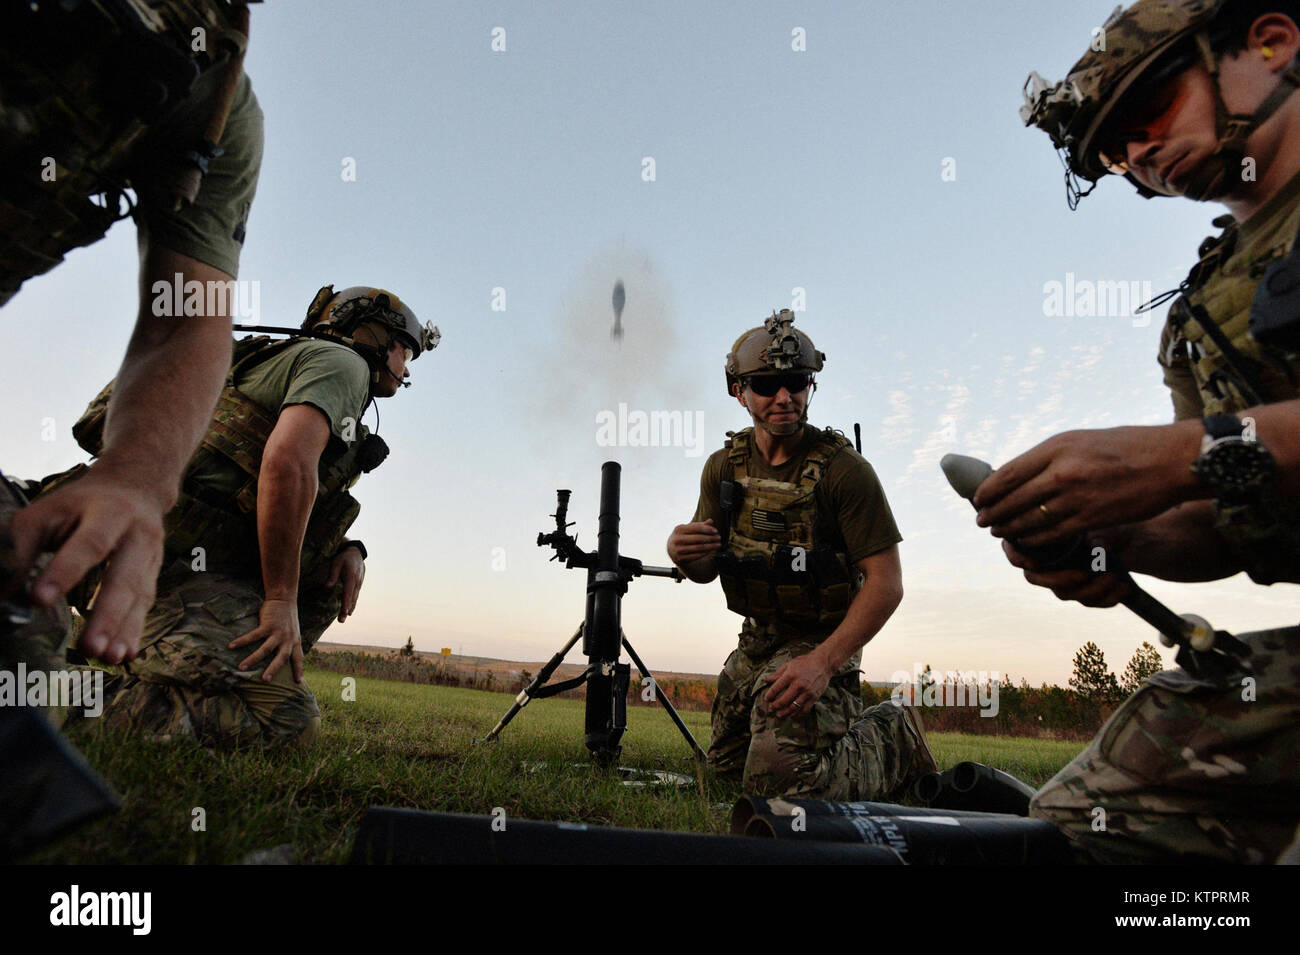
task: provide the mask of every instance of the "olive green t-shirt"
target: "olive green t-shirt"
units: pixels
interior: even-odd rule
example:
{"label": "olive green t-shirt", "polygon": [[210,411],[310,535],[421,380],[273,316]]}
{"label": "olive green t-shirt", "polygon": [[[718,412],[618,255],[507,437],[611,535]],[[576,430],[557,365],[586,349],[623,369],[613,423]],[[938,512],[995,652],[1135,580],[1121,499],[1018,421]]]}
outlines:
{"label": "olive green t-shirt", "polygon": [[[235,387],[273,416],[289,405],[306,404],[317,408],[329,421],[333,440],[347,441],[356,437],[369,392],[370,372],[366,361],[350,348],[337,343],[318,340],[306,340],[293,345],[242,373],[235,382]],[[234,495],[247,479],[234,464],[223,463],[194,471],[192,478],[216,494]]]}
{"label": "olive green t-shirt", "polygon": [[178,166],[183,166],[185,153],[202,138],[214,110],[224,70],[212,69],[202,75],[181,109],[152,128],[134,151],[132,161],[126,172],[140,199],[135,215],[140,233],[153,243],[186,255],[236,277],[250,210],[256,192],[263,152],[263,114],[246,73],[241,76],[219,146],[223,152],[211,159],[194,204],[176,210],[169,186]]}
{"label": "olive green t-shirt", "polygon": [[[888,548],[902,540],[881,484],[872,466],[849,446],[833,456],[814,492],[817,509],[816,540],[829,542],[833,548],[844,553],[850,565]],[[701,522],[711,518],[720,528],[722,520],[719,492],[720,483],[729,477],[728,450],[722,447],[708,458],[702,473],[700,495],[693,521]],[[794,483],[816,441],[817,430],[805,425],[803,439],[794,457],[777,467],[769,466],[755,447],[748,466],[751,477]]]}

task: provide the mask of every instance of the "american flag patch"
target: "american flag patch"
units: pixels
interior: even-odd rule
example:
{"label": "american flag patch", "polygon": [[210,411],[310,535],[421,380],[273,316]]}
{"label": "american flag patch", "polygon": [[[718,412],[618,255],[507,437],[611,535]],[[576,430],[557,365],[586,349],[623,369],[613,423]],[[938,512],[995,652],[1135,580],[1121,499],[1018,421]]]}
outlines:
{"label": "american flag patch", "polygon": [[784,532],[788,530],[788,523],[783,512],[758,509],[753,509],[751,516],[752,525],[757,531],[776,532]]}

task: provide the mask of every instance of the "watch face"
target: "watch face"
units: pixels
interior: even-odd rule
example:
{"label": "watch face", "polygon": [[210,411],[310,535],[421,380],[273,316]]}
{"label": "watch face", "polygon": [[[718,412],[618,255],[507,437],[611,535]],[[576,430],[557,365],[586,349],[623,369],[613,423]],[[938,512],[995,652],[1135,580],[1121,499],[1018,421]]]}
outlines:
{"label": "watch face", "polygon": [[1218,496],[1231,503],[1239,503],[1253,499],[1263,492],[1272,481],[1274,473],[1274,461],[1269,451],[1257,442],[1227,437],[1216,442],[1197,462],[1197,472]]}

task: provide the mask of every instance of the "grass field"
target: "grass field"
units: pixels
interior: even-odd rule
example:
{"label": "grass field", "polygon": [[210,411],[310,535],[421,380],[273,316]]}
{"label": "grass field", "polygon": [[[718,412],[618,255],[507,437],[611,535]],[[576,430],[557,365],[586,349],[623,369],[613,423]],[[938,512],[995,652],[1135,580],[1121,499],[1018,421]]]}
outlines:
{"label": "grass field", "polygon": [[[636,828],[724,832],[739,788],[700,780],[688,748],[662,709],[631,708],[621,763],[639,768],[669,770],[697,777],[694,787],[631,787],[591,767],[582,743],[583,702],[551,699],[529,704],[493,745],[474,744],[493,727],[513,699],[506,694],[357,678],[355,702],[343,702],[340,674],[308,669],[307,679],[319,698],[324,717],[321,736],[314,749],[296,752],[212,751],[189,744],[154,743],[101,729],[77,735],[73,740],[123,797],[123,811],[80,829],[27,861],[81,863],[233,863],[256,851],[291,845],[293,861],[324,864],[346,862],[360,819],[369,805],[380,805],[488,815],[500,807],[509,818],[579,821]],[[930,742],[942,767],[970,758],[1010,771],[1032,785],[1041,785],[1083,747],[1081,743],[932,733]],[[708,714],[681,714],[701,745],[708,745]]]}

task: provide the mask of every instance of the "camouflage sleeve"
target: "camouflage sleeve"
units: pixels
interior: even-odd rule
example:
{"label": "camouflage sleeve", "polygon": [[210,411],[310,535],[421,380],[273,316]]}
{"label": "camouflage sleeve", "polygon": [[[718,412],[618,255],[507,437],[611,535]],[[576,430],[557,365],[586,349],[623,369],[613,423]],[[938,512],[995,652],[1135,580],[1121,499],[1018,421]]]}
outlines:
{"label": "camouflage sleeve", "polygon": [[713,453],[706,462],[701,476],[699,501],[691,522],[702,522],[712,518],[716,526],[721,526],[722,511],[720,504],[720,485],[725,475],[727,452],[725,448]]}
{"label": "camouflage sleeve", "polygon": [[129,172],[140,199],[135,217],[142,237],[237,277],[248,214],[257,186],[263,150],[263,115],[246,73],[241,78],[219,146],[224,151],[211,161],[194,204],[177,211],[167,187],[186,153],[199,141],[211,116],[221,70],[213,70],[201,77],[182,111],[150,132],[138,155],[142,156]]}
{"label": "camouflage sleeve", "polygon": [[903,540],[895,521],[882,485],[872,466],[863,457],[849,449],[835,456],[817,491],[824,496],[829,513],[836,519],[845,544],[847,558],[851,564],[891,547]]}
{"label": "camouflage sleeve", "polygon": [[1166,323],[1161,338],[1158,360],[1162,368],[1165,383],[1170,390],[1176,421],[1203,417],[1203,403],[1193,375],[1186,349],[1186,341],[1171,324]]}

